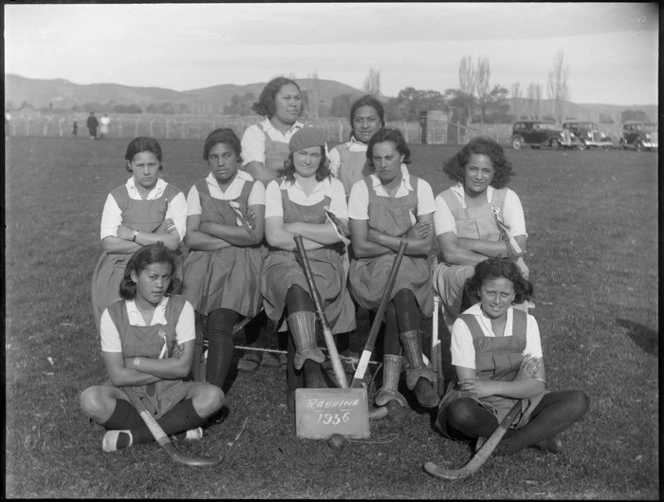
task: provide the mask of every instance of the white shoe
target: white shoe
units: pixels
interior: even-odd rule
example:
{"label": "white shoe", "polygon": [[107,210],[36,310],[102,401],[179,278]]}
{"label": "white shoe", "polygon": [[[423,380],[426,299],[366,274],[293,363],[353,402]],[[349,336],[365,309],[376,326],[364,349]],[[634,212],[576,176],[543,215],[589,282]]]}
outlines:
{"label": "white shoe", "polygon": [[186,431],[185,440],[193,441],[200,440],[203,438],[203,430],[201,427],[197,427],[199,428],[191,429]]}
{"label": "white shoe", "polygon": [[109,430],[104,435],[102,443],[102,448],[104,452],[112,452],[132,446],[133,442],[133,436],[130,430]]}

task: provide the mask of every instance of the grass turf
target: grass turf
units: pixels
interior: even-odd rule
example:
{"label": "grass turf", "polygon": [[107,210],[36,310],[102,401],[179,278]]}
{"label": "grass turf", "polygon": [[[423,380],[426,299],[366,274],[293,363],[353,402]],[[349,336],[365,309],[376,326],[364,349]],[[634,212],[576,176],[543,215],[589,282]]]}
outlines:
{"label": "grass turf", "polygon": [[[127,178],[123,158],[127,140],[90,141],[83,138],[11,137],[6,143],[6,435],[6,497],[11,498],[53,497],[82,498],[424,498],[658,499],[659,495],[658,363],[657,154],[619,151],[507,151],[517,173],[510,186],[519,194],[525,209],[529,235],[527,260],[535,288],[535,314],[540,326],[550,389],[582,388],[592,398],[589,414],[561,436],[565,453],[555,456],[528,449],[510,457],[492,457],[478,474],[455,484],[428,477],[421,468],[425,460],[456,467],[470,458],[470,447],[444,439],[432,429],[433,415],[415,408],[401,425],[386,420],[371,423],[371,440],[349,442],[343,450],[334,451],[324,442],[296,438],[294,419],[285,409],[285,378],[277,368],[264,365],[253,375],[236,375],[226,401],[230,411],[227,421],[207,429],[203,442],[176,444],[186,454],[221,454],[225,461],[214,469],[193,469],[174,463],[153,443],[110,454],[101,452],[102,429],[90,427],[78,406],[79,391],[105,378],[89,302],[90,277],[100,251],[97,231],[106,194]],[[165,179],[186,192],[194,181],[206,175],[201,141],[164,140]],[[414,145],[411,171],[429,181],[436,193],[450,185],[439,166],[459,147]],[[360,351],[369,326],[362,316],[354,347]],[[430,336],[429,321],[423,322],[423,331]]]}

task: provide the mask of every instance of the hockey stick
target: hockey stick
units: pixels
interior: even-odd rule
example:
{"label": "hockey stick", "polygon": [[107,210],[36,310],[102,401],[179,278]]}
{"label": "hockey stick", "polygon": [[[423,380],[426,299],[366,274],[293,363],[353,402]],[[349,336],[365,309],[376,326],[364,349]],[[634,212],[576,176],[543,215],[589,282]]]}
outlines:
{"label": "hockey stick", "polygon": [[366,342],[365,346],[352,381],[350,387],[359,387],[366,371],[385,312],[396,278],[401,261],[408,244],[407,240],[401,240],[398,250],[393,262],[385,289],[382,296]]}
{"label": "hockey stick", "polygon": [[435,477],[451,481],[465,478],[475,473],[482,467],[498,444],[518,414],[521,408],[521,401],[519,398],[512,408],[481,448],[479,449],[468,463],[459,469],[445,469],[432,462],[428,462],[424,464],[424,470],[429,474]]}
{"label": "hockey stick", "polygon": [[190,466],[198,466],[202,467],[218,465],[222,460],[221,456],[213,457],[204,456],[198,457],[189,457],[182,454],[178,451],[157,421],[144,406],[139,397],[131,387],[126,387],[122,389],[128,397],[131,404],[136,408],[144,422],[157,442],[166,452],[172,459],[179,463]]}
{"label": "hockey stick", "polygon": [[302,236],[298,234],[294,238],[297,248],[301,257],[302,265],[309,288],[315,304],[323,332],[328,351],[336,378],[341,388],[348,388],[346,376],[335,343],[332,332],[329,326],[320,295],[316,286],[304,245]]}
{"label": "hockey stick", "polygon": [[442,349],[439,337],[439,319],[440,299],[438,295],[434,295],[434,311],[432,323],[431,361],[436,380],[435,385],[436,390],[439,396],[444,395],[444,379],[442,365]]}

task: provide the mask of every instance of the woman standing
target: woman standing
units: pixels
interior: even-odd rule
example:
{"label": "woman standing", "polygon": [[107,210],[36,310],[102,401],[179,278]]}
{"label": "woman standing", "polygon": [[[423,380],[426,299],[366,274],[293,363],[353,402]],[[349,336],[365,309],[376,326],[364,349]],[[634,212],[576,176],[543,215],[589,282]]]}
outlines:
{"label": "woman standing", "polygon": [[[492,139],[479,137],[470,141],[451,159],[444,164],[443,170],[457,184],[436,196],[435,230],[442,258],[434,273],[433,285],[440,297],[445,321],[450,331],[456,317],[462,310],[465,282],[474,274],[474,266],[487,258],[500,255],[509,256],[514,260],[524,276],[528,278],[528,269],[522,257],[526,247],[527,234],[523,209],[519,198],[516,193],[506,187],[512,175],[512,166],[505,156],[503,148]],[[508,228],[509,232],[520,248],[520,252],[512,248],[501,225]]]}
{"label": "woman standing", "polygon": [[302,99],[299,87],[294,80],[282,77],[277,77],[269,82],[261,92],[258,102],[253,105],[253,110],[264,118],[261,122],[248,127],[243,135],[241,143],[244,169],[256,179],[262,181],[265,185],[279,176],[284,169],[284,163],[289,155],[288,145],[291,138],[303,125],[298,119],[302,112]]}
{"label": "woman standing", "polygon": [[[103,209],[100,234],[103,252],[98,261],[92,279],[91,293],[95,322],[98,330],[100,316],[104,309],[119,298],[119,287],[126,265],[133,254],[143,246],[163,242],[166,247],[173,251],[178,249],[186,231],[187,204],[184,195],[179,189],[163,180],[159,175],[163,169],[161,147],[154,138],[138,137],[129,142],[125,156],[126,168],[131,176],[124,185],[117,187],[108,195]],[[182,267],[182,256],[176,253],[176,269],[174,273],[174,291],[178,292],[181,285]]]}
{"label": "woman standing", "polygon": [[262,183],[253,180],[250,174],[237,169],[241,164],[241,151],[240,140],[231,129],[215,129],[205,140],[203,156],[210,170],[209,175],[192,186],[187,197],[188,209],[186,243],[190,251],[184,263],[184,278],[181,294],[193,304],[197,314],[207,317],[208,356],[206,366],[206,381],[221,388],[229,371],[234,350],[233,327],[243,317],[254,317],[261,308],[260,276],[266,250],[261,244],[264,233],[265,189]]}
{"label": "woman standing", "polygon": [[387,405],[391,416],[398,416],[407,403],[403,395],[397,391],[402,366],[401,349],[405,351],[410,367],[406,379],[407,387],[414,392],[420,406],[429,408],[438,405],[438,396],[433,386],[434,374],[423,362],[420,334],[421,316],[430,317],[433,312],[433,291],[431,285],[431,268],[429,259],[432,243],[434,202],[432,189],[426,181],[409,174],[406,166],[410,161],[410,152],[401,132],[397,129],[385,128],[375,133],[368,144],[366,158],[373,173],[354,185],[349,198],[350,229],[353,254],[349,271],[351,293],[361,307],[371,310],[377,309],[401,240],[406,239],[408,243],[385,314],[383,385],[374,400],[378,406]]}
{"label": "woman standing", "polygon": [[346,275],[342,269],[341,254],[344,246],[333,225],[327,220],[326,211],[330,212],[343,227],[347,227],[348,217],[342,183],[330,176],[325,151],[325,134],[321,129],[304,128],[293,135],[289,143],[290,152],[283,179],[270,182],[266,189],[265,233],[270,250],[264,264],[262,285],[265,312],[276,324],[285,313],[290,334],[288,342],[287,391],[288,410],[294,410],[294,391],[304,383],[308,387],[328,387],[320,367],[325,357],[317,345],[315,305],[296,251],[294,236],[298,234],[302,236],[314,279],[318,288],[328,321],[334,334],[347,332],[355,328],[355,313],[353,304],[346,288]]}
{"label": "woman standing", "polygon": [[531,296],[533,288],[510,258],[494,257],[481,262],[474,268],[475,272],[468,284],[468,291],[480,301],[464,312],[454,323],[451,342],[452,363],[456,371],[457,381],[451,382],[448,392],[440,403],[436,426],[446,437],[467,441],[478,440],[477,448],[492,434],[517,401],[521,401],[521,412],[496,449],[497,454],[512,454],[530,445],[553,453],[562,452],[562,443],[556,435],[578,421],[589,409],[589,399],[585,393],[576,390],[552,392],[546,391],[546,380],[539,329],[534,317],[520,310],[513,308],[513,304],[525,302]]}
{"label": "woman standing", "polygon": [[80,396],[81,407],[85,414],[107,429],[102,442],[103,451],[110,452],[152,440],[153,436],[136,409],[129,402],[125,389],[135,392],[167,435],[185,432],[188,439],[202,439],[201,426],[222,407],[224,395],[220,389],[210,384],[182,381],[189,373],[193,359],[195,335],[193,307],[183,297],[171,294],[173,289],[172,276],[175,266],[174,254],[160,243],[142,247],[131,257],[124,271],[119,290],[122,300],[115,302],[103,311],[100,328],[101,348],[108,379],[104,384],[87,388]]}
{"label": "woman standing", "polygon": [[[283,77],[277,77],[268,82],[260,94],[259,99],[253,106],[253,110],[264,118],[260,123],[249,126],[244,132],[241,143],[244,168],[255,180],[259,180],[266,186],[271,181],[282,175],[285,162],[289,155],[289,142],[292,137],[303,125],[298,119],[303,111],[300,88],[294,80]],[[247,351],[237,364],[240,371],[251,372],[257,370],[262,360],[262,352]],[[275,331],[274,326],[265,318],[259,315],[259,319],[244,330],[254,329],[258,331],[257,344],[265,344],[270,333]],[[285,368],[287,361],[283,354],[278,355],[280,367]],[[279,338],[279,349],[286,349],[286,340]]]}
{"label": "woman standing", "polygon": [[366,95],[356,101],[352,106],[350,112],[350,120],[352,131],[348,142],[335,146],[330,152],[330,172],[342,182],[347,198],[349,197],[352,186],[361,179],[370,174],[366,155],[367,145],[372,136],[380,129],[385,126],[383,105],[374,96]]}

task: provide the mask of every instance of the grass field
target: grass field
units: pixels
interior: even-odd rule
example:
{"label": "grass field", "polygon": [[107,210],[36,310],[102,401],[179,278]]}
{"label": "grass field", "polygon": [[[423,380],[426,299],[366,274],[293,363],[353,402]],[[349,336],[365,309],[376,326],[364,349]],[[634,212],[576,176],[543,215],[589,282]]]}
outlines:
{"label": "grass field", "polygon": [[[507,150],[517,173],[510,186],[521,196],[529,232],[527,261],[535,288],[535,314],[540,325],[550,390],[579,388],[592,398],[588,416],[561,435],[565,449],[562,455],[546,455],[530,448],[510,457],[492,457],[478,475],[454,484],[428,477],[421,468],[425,461],[458,467],[471,457],[470,447],[444,439],[432,429],[433,415],[416,408],[402,426],[386,420],[371,423],[372,439],[348,443],[342,451],[331,450],[324,441],[296,439],[294,419],[285,409],[285,375],[265,364],[256,374],[236,376],[226,401],[230,413],[225,422],[207,429],[203,442],[176,445],[187,454],[221,454],[225,461],[213,469],[195,469],[173,463],[154,442],[107,455],[101,451],[102,429],[91,427],[77,406],[79,392],[105,377],[89,299],[90,278],[100,251],[98,235],[100,215],[107,192],[127,179],[123,161],[127,140],[13,137],[6,142],[6,435],[6,498],[396,498],[659,499],[658,274],[657,153],[586,151]],[[184,190],[206,174],[200,141],[162,140],[165,159],[164,178]],[[458,147],[413,146],[411,170],[429,181],[436,193],[450,185],[439,167]],[[361,347],[368,329],[364,318],[355,345]]]}

